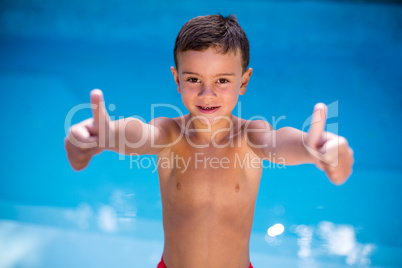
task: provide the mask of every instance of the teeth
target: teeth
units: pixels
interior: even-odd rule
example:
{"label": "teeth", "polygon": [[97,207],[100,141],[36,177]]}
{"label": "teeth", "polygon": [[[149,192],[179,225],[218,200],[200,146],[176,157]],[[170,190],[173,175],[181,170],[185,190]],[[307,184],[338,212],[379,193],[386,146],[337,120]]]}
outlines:
{"label": "teeth", "polygon": [[203,107],[201,106],[202,109],[207,110],[211,110],[217,107]]}

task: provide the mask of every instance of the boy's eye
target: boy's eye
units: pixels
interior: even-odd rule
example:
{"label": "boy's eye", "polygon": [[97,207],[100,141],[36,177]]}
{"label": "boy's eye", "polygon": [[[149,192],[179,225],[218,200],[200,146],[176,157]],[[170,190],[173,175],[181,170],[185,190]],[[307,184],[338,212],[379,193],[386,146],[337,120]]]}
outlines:
{"label": "boy's eye", "polygon": [[220,79],[218,79],[217,83],[221,83],[221,84],[230,82],[226,79],[222,78]]}
{"label": "boy's eye", "polygon": [[200,82],[199,79],[191,77],[187,79],[187,81],[192,83],[196,83]]}

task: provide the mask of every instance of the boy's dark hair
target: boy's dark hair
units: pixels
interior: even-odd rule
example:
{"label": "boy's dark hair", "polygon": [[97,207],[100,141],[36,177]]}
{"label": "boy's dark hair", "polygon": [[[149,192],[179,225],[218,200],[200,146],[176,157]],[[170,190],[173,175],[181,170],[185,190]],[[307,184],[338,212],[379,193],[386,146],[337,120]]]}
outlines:
{"label": "boy's dark hair", "polygon": [[179,32],[176,39],[174,50],[174,60],[177,69],[178,67],[178,54],[189,50],[202,51],[212,47],[216,48],[219,53],[225,54],[230,51],[237,52],[237,49],[240,49],[241,55],[241,62],[244,73],[249,63],[249,41],[244,31],[239,24],[235,15],[230,15],[226,17],[219,15],[200,16],[192,19],[185,23]]}

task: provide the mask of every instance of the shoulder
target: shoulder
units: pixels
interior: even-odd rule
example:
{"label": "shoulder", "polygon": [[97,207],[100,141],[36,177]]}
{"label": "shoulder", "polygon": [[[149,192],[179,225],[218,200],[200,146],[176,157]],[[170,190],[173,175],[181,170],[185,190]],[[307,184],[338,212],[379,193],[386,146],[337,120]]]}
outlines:
{"label": "shoulder", "polygon": [[237,133],[246,138],[248,138],[249,135],[253,135],[253,133],[269,132],[273,130],[272,126],[266,121],[262,120],[248,120],[233,116],[232,118],[234,133]]}
{"label": "shoulder", "polygon": [[183,131],[182,126],[185,123],[181,123],[184,121],[183,117],[172,118],[164,117],[158,117],[151,120],[148,124],[153,128],[154,138],[154,144],[156,144],[155,148],[159,148],[153,152],[157,153],[161,153],[165,151],[175,144],[174,140],[175,142],[181,136]]}
{"label": "shoulder", "polygon": [[153,119],[147,124],[149,124],[159,128],[168,127],[169,127],[175,123],[175,120],[171,118],[165,117],[158,117]]}
{"label": "shoulder", "polygon": [[267,121],[261,120],[249,120],[241,119],[240,122],[240,128],[245,135],[248,135],[254,133],[269,132],[273,130],[273,127]]}
{"label": "shoulder", "polygon": [[180,126],[180,118],[179,118],[158,117],[150,121],[148,124],[156,128],[160,132],[164,134],[165,135],[171,136],[175,134],[176,132],[180,132],[181,127]]}
{"label": "shoulder", "polygon": [[249,149],[256,155],[262,158],[264,157],[263,151],[267,144],[267,141],[270,137],[273,132],[273,128],[267,121],[261,120],[244,120],[242,123],[242,132],[243,134]]}

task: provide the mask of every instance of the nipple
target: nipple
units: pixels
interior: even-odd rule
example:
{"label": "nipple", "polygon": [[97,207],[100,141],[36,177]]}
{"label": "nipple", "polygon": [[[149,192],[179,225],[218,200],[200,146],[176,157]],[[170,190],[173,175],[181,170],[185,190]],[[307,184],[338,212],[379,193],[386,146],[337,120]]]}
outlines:
{"label": "nipple", "polygon": [[235,192],[238,193],[240,191],[240,187],[239,184],[236,184],[235,188]]}

